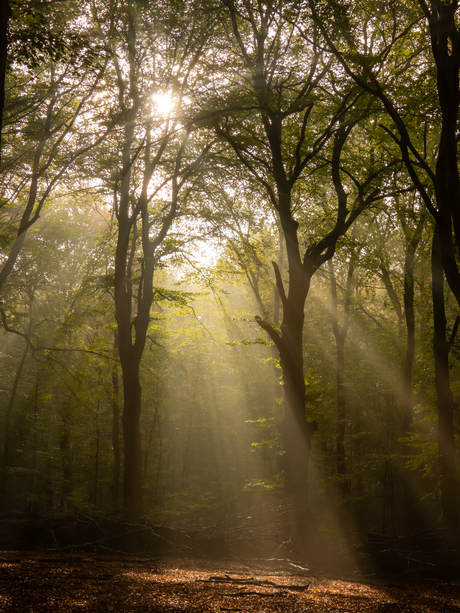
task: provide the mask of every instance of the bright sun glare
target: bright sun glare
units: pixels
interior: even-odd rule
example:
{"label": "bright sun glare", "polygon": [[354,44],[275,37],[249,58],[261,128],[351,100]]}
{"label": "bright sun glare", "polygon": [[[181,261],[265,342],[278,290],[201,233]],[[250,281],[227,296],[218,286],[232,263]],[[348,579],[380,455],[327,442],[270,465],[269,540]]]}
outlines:
{"label": "bright sun glare", "polygon": [[155,113],[161,115],[168,115],[171,111],[173,107],[173,101],[171,97],[168,93],[157,93],[152,96],[153,105]]}

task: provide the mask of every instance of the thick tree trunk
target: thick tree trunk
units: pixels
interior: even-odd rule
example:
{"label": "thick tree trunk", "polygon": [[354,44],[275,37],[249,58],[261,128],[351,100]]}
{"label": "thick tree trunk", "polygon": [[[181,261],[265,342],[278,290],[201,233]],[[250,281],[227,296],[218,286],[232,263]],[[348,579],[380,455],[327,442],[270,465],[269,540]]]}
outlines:
{"label": "thick tree trunk", "polygon": [[260,318],[256,318],[260,326],[269,333],[278,350],[283,378],[284,400],[284,416],[279,426],[283,447],[283,465],[285,494],[295,502],[300,514],[298,520],[299,527],[304,533],[308,504],[308,476],[311,445],[312,438],[317,426],[307,420],[305,401],[305,384],[303,368],[303,341],[304,307],[310,284],[311,275],[307,274],[300,265],[300,257],[297,249],[297,258],[292,247],[297,241],[295,221],[291,227],[295,235],[287,233],[285,228],[286,243],[291,245],[287,247],[289,267],[289,291],[286,295],[278,266],[274,264],[277,280],[277,285],[283,305],[283,319],[280,327],[281,334],[269,324]]}
{"label": "thick tree trunk", "polygon": [[440,479],[442,518],[445,527],[452,529],[459,529],[459,516],[457,488],[457,474],[455,460],[455,445],[453,415],[456,407],[451,388],[449,370],[449,354],[452,342],[446,339],[447,324],[445,310],[443,270],[441,256],[440,236],[436,228],[434,233],[432,255],[432,285],[433,307],[434,335],[433,343],[435,367],[435,382],[437,397],[438,421],[438,456]]}
{"label": "thick tree trunk", "polygon": [[[243,165],[264,189],[279,219],[285,243],[288,279],[286,283],[277,264],[273,262],[276,278],[276,284],[283,313],[280,327],[259,316],[256,320],[269,335],[278,349],[283,376],[284,394],[284,416],[279,426],[283,444],[283,457],[286,494],[301,503],[298,508],[308,509],[308,477],[311,441],[317,425],[307,420],[305,401],[305,385],[303,367],[303,339],[304,309],[312,276],[320,266],[333,256],[338,239],[343,235],[366,205],[362,192],[359,204],[351,212],[347,208],[347,197],[340,180],[340,162],[341,150],[354,124],[340,126],[334,139],[332,170],[334,184],[338,197],[336,221],[332,229],[308,248],[299,245],[298,226],[292,201],[293,186],[303,173],[306,166],[332,136],[340,114],[332,118],[320,137],[308,140],[310,113],[314,106],[314,98],[310,99],[310,92],[316,88],[316,61],[310,68],[309,84],[298,98],[299,110],[303,115],[297,143],[293,142],[291,129],[282,123],[291,110],[285,115],[274,100],[280,96],[272,78],[277,59],[268,59],[273,51],[274,40],[281,41],[283,36],[268,40],[269,24],[276,11],[270,4],[261,14],[260,29],[248,5],[236,10],[232,3],[226,3],[231,15],[233,32],[251,81],[265,138],[257,136],[250,148],[236,138],[227,122],[216,125],[216,132],[230,143]],[[240,19],[253,28],[253,45],[245,46],[245,37],[240,29]],[[302,531],[307,525],[306,513],[301,512],[297,520]],[[263,141],[263,147],[259,153],[254,152]],[[258,165],[263,158],[263,169]],[[295,145],[289,151],[290,143]],[[287,127],[287,135],[282,130]]]}
{"label": "thick tree trunk", "polygon": [[124,509],[126,517],[136,517],[142,513],[143,486],[142,479],[142,456],[140,424],[142,389],[139,380],[139,365],[133,364],[129,370],[125,368],[123,377],[124,407],[122,420],[123,426],[124,458],[124,474],[123,487]]}
{"label": "thick tree trunk", "polygon": [[280,355],[280,363],[283,375],[284,393],[284,416],[280,426],[280,432],[283,440],[285,484],[286,493],[300,501],[302,506],[308,503],[308,475],[311,441],[316,427],[307,421],[305,402],[305,384],[303,368],[303,334],[305,301],[310,287],[311,275],[306,272],[302,266],[297,234],[298,224],[292,217],[291,206],[291,197],[286,185],[279,179],[281,183],[279,187],[280,197],[279,204],[281,225],[285,239],[289,281],[287,296],[281,285],[281,278],[278,267],[277,285],[282,298],[283,308],[283,319],[280,327],[282,335],[277,345]]}
{"label": "thick tree trunk", "polygon": [[[419,4],[427,18],[430,30],[431,46],[436,68],[438,99],[441,113],[441,135],[439,143],[434,184],[438,209],[430,208],[436,222],[436,228],[439,235],[439,247],[446,279],[459,305],[460,305],[460,272],[457,262],[457,254],[460,247],[460,182],[458,166],[458,116],[460,99],[459,82],[460,58],[460,38],[457,26],[457,3],[436,2],[427,4],[425,0],[419,0]],[[424,201],[428,202],[428,197],[425,193]],[[418,189],[424,197],[423,190]]]}
{"label": "thick tree trunk", "polygon": [[[122,419],[124,450],[124,473],[123,486],[124,512],[129,517],[134,517],[142,513],[142,459],[140,428],[140,422],[142,391],[139,375],[141,353],[139,356],[134,350],[131,335],[131,300],[130,291],[126,291],[125,284],[130,287],[130,280],[123,273],[125,269],[123,259],[119,271],[116,261],[115,274],[116,279],[115,288],[116,313],[120,343],[119,349],[123,384],[123,412]],[[117,275],[120,271],[120,285],[117,281]]]}
{"label": "thick tree trunk", "polygon": [[311,443],[313,435],[316,429],[316,425],[308,422],[305,409],[305,385],[303,375],[300,371],[302,364],[293,360],[292,356],[287,355],[289,351],[289,346],[280,353],[280,361],[283,374],[284,394],[284,415],[279,427],[282,438],[284,452],[282,465],[284,472],[284,485],[287,496],[306,504],[308,500],[308,474]]}
{"label": "thick tree trunk", "polygon": [[278,346],[280,353],[280,363],[283,375],[284,395],[284,416],[278,427],[281,435],[283,447],[283,455],[282,466],[284,474],[284,487],[286,495],[294,505],[293,527],[296,539],[305,544],[309,541],[312,528],[310,519],[309,506],[309,469],[312,439],[317,427],[316,422],[308,422],[306,414],[305,399],[305,384],[303,372],[303,359],[296,348],[301,347],[301,330],[287,329],[285,316],[284,334]]}

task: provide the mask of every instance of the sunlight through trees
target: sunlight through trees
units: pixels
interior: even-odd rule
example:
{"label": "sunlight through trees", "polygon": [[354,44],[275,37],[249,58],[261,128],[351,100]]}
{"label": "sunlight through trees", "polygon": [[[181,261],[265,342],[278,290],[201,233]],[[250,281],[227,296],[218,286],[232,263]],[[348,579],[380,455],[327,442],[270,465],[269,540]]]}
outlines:
{"label": "sunlight through trees", "polygon": [[1,510],[40,514],[117,513],[171,524],[235,522],[246,517],[284,517],[280,540],[303,550],[318,532],[335,531],[351,539],[366,531],[387,534],[411,533],[435,526],[459,529],[459,427],[460,183],[458,167],[460,31],[457,3],[392,0],[376,7],[369,2],[222,0],[93,0],[23,3],[11,0],[5,75],[1,143],[0,206],[0,336]]}

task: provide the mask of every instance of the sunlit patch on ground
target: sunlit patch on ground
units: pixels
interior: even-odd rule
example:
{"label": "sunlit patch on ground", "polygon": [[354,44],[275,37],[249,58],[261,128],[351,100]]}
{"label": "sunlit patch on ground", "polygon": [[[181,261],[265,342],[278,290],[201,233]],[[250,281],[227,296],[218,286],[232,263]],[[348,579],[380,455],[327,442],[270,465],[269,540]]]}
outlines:
{"label": "sunlit patch on ground", "polygon": [[105,613],[109,612],[144,613],[161,611],[166,613],[240,611],[248,613],[327,613],[331,612],[396,613],[418,612],[425,613],[460,613],[460,582],[410,581],[350,581],[318,576],[297,576],[286,571],[266,572],[250,567],[250,562],[203,560],[158,560],[146,557],[134,557],[61,555],[43,556],[36,554],[20,553],[21,561],[15,564],[6,563],[0,566],[0,612],[51,613],[79,611]]}
{"label": "sunlit patch on ground", "polygon": [[0,610],[2,610],[4,606],[11,602],[12,599],[11,596],[5,595],[0,594]]}

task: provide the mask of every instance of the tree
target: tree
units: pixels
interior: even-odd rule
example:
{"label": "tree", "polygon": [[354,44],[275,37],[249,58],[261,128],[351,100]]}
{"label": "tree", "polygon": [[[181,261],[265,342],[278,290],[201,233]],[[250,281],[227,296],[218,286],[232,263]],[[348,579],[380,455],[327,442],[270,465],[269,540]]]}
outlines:
{"label": "tree", "polygon": [[[91,344],[91,331],[96,315],[94,305],[95,298],[85,288],[84,276],[88,273],[89,263],[101,253],[93,246],[104,230],[102,217],[89,208],[89,198],[81,197],[78,202],[66,198],[50,203],[29,233],[13,270],[4,289],[4,314],[15,334],[2,332],[2,387],[9,392],[8,402],[3,404],[2,422],[4,439],[3,454],[3,505],[12,508],[13,500],[23,510],[43,509],[44,483],[55,480],[57,486],[52,488],[63,501],[63,507],[73,511],[76,499],[72,494],[80,491],[81,466],[72,454],[71,447],[80,445],[84,434],[75,427],[82,413],[92,411],[94,397],[100,394],[101,385],[92,374],[86,363],[104,360],[103,343]],[[63,460],[57,474],[50,465],[50,474],[45,476],[44,462],[53,455]],[[17,362],[19,366],[8,380],[8,361]],[[25,479],[13,479],[21,470]],[[58,493],[60,484],[69,488]]]}
{"label": "tree", "polygon": [[433,320],[434,324],[433,348],[435,367],[435,381],[437,400],[438,424],[438,438],[441,503],[444,524],[450,528],[458,528],[459,516],[457,501],[458,492],[456,463],[455,459],[456,451],[454,429],[454,413],[457,407],[451,388],[450,378],[449,353],[455,339],[460,321],[460,316],[457,316],[450,338],[447,338],[447,321],[445,308],[444,283],[444,275],[442,261],[442,251],[440,243],[440,235],[437,225],[433,236],[432,259],[431,263],[432,275]]}
{"label": "tree", "polygon": [[1,0],[0,7],[0,24],[1,22],[0,31],[0,164],[1,162],[1,131],[3,124],[3,112],[5,96],[5,83],[6,67],[8,51],[8,22],[12,15],[12,12],[8,0]]}
{"label": "tree", "polygon": [[[27,46],[22,49],[17,41],[13,53],[12,63],[18,74],[7,83],[7,97],[3,120],[2,170],[0,211],[2,228],[2,251],[0,274],[0,293],[16,262],[28,230],[38,219],[45,203],[76,160],[105,138],[108,128],[101,134],[79,129],[85,114],[91,115],[97,103],[94,96],[105,68],[104,55],[96,60],[94,49],[90,46],[84,47],[81,39],[75,37],[75,14],[68,15],[67,38],[63,35],[65,15],[57,11],[48,16],[47,29],[42,33],[45,40],[48,35],[52,36],[50,28],[56,27],[59,45],[51,47],[50,57],[45,57],[41,71],[36,70],[37,61]],[[35,48],[32,44],[32,50],[38,53],[38,41]]]}
{"label": "tree", "polygon": [[[365,104],[352,116],[347,113],[360,96],[344,79],[335,76],[330,57],[320,48],[317,29],[306,19],[302,8],[296,3],[286,5],[274,4],[226,2],[233,35],[228,51],[229,59],[225,79],[232,75],[231,96],[227,83],[212,101],[215,109],[214,126],[216,133],[233,151],[235,162],[246,173],[247,181],[265,191],[267,201],[278,217],[285,243],[288,282],[284,281],[277,264],[273,265],[283,313],[279,328],[267,318],[255,318],[278,348],[283,375],[284,397],[284,417],[279,427],[283,439],[285,484],[286,492],[300,503],[302,525],[306,528],[307,518],[304,512],[308,495],[308,468],[311,440],[317,426],[305,411],[305,387],[303,363],[303,340],[304,308],[313,274],[334,255],[338,239],[345,234],[359,214],[379,198],[378,178],[380,171],[374,165],[366,178],[358,170],[351,171],[351,179],[342,180],[347,138],[369,110]],[[329,169],[329,190],[318,186],[326,175],[318,170],[323,164]],[[304,230],[309,226],[318,230],[309,234]],[[352,194],[351,205],[347,197]]]}
{"label": "tree", "polygon": [[[394,205],[390,210],[382,212],[388,230],[380,225],[379,220],[375,220],[378,229],[377,248],[378,268],[389,299],[397,317],[400,337],[405,339],[405,348],[401,349],[402,377],[400,394],[402,411],[401,418],[402,451],[403,463],[402,470],[404,486],[404,522],[406,531],[411,532],[415,525],[424,526],[420,511],[421,503],[419,476],[411,467],[411,458],[413,451],[410,444],[414,423],[414,364],[416,356],[416,313],[415,309],[417,252],[426,231],[427,221],[427,214],[417,194],[412,192],[394,199]],[[388,246],[393,232],[403,240],[403,260],[401,276],[401,263],[397,254]]]}
{"label": "tree", "polygon": [[[329,47],[338,59],[346,72],[362,89],[379,100],[393,126],[382,125],[397,146],[408,173],[424,204],[436,223],[443,267],[450,288],[460,307],[460,271],[456,255],[460,246],[460,185],[457,137],[458,129],[460,53],[460,32],[456,18],[459,3],[436,0],[428,4],[424,0],[420,0],[409,7],[404,3],[392,3],[390,11],[374,11],[369,18],[366,5],[354,6],[352,15],[346,3],[340,4],[329,2],[320,10],[310,1],[310,6],[314,19]],[[453,429],[450,434],[439,438],[440,467],[445,476],[441,478],[441,488],[448,488],[441,497],[445,504],[453,505],[450,509],[443,507],[443,513],[452,528],[458,527],[458,517],[456,495],[452,495],[452,476],[457,472],[449,446],[453,438]],[[432,56],[426,45],[425,31],[421,24],[424,20],[427,24]],[[443,430],[447,423],[440,415],[439,427]],[[335,26],[330,30],[324,25],[331,19]],[[421,131],[420,123],[414,120],[414,116],[423,118]],[[420,97],[420,92],[428,92],[425,100]],[[380,35],[370,35],[370,29]],[[451,464],[448,469],[446,464],[450,457]],[[418,105],[413,112],[415,101]]]}
{"label": "tree", "polygon": [[356,256],[353,252],[349,258],[345,290],[342,323],[340,327],[338,308],[337,280],[333,266],[332,259],[328,261],[331,286],[332,310],[332,323],[336,346],[337,355],[336,372],[337,398],[337,430],[336,451],[337,457],[336,461],[340,492],[342,500],[348,505],[350,493],[350,487],[346,464],[345,441],[347,418],[347,401],[345,387],[345,344],[350,322],[350,313],[353,296],[353,278]]}
{"label": "tree", "polygon": [[[180,115],[195,76],[194,70],[205,45],[204,32],[208,24],[205,16],[194,5],[183,5],[182,10],[172,15],[162,7],[151,11],[131,1],[124,8],[110,6],[107,15],[108,22],[100,24],[101,32],[108,27],[108,35],[112,40],[112,58],[118,97],[116,109],[123,121],[116,133],[122,141],[113,189],[114,210],[118,230],[114,266],[114,291],[119,353],[123,377],[124,509],[127,516],[138,516],[142,510],[142,457],[140,423],[142,391],[140,380],[140,367],[150,323],[150,311],[155,293],[153,278],[157,263],[175,246],[165,240],[174,222],[187,213],[188,202],[193,196],[193,185],[201,171],[204,158],[211,145],[204,140],[194,143],[192,126],[183,124]],[[158,96],[167,94],[169,89],[173,108],[165,111],[159,108]],[[154,31],[150,27],[150,21],[157,22]]]}

